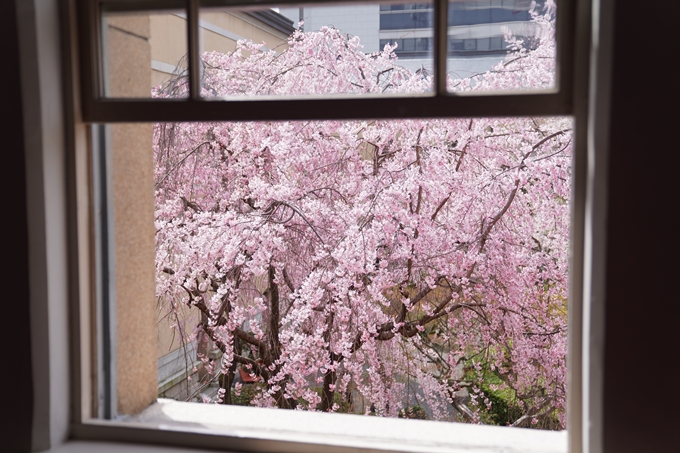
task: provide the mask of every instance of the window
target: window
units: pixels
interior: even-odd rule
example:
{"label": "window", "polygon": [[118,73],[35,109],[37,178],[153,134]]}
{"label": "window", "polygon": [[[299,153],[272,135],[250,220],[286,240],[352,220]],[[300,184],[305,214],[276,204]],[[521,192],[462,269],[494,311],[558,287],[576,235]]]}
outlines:
{"label": "window", "polygon": [[[473,112],[485,115],[501,115],[505,107],[514,114],[549,114],[570,113],[570,86],[563,83],[555,90],[544,93],[522,95],[466,96],[450,93],[441,78],[435,78],[437,88],[433,96],[412,98],[377,97],[369,100],[361,97],[346,97],[342,99],[282,99],[278,100],[234,99],[205,101],[199,95],[197,54],[198,46],[196,38],[200,31],[201,24],[197,9],[189,9],[188,14],[189,53],[185,68],[178,65],[178,71],[188,70],[188,85],[178,88],[178,93],[188,94],[186,101],[173,96],[166,98],[122,100],[116,97],[116,75],[114,53],[101,52],[97,47],[83,54],[98,56],[92,61],[104,61],[103,65],[87,65],[84,77],[89,82],[104,81],[103,86],[93,82],[84,92],[85,111],[90,121],[122,122],[127,121],[143,121],[241,119],[313,119],[322,105],[324,113],[321,118],[333,119],[338,117],[350,119],[392,117],[468,116]],[[132,20],[125,25],[117,18],[136,13],[128,11],[131,5],[118,2],[93,3],[91,14],[98,18],[103,11],[106,19],[92,24],[99,24],[104,30],[88,29],[88,34],[95,37],[103,36],[104,45],[116,46],[114,35],[118,34],[130,43],[124,47],[133,51],[135,41],[128,36],[149,37],[143,27]],[[102,414],[106,419],[115,417],[115,393],[119,391],[118,406],[135,413],[136,404],[148,404],[148,391],[134,398],[130,405],[120,403],[123,395],[127,396],[131,389],[120,376],[127,376],[126,371],[118,374],[118,383],[105,379],[101,380]],[[122,320],[139,314],[118,310],[118,339],[105,343],[100,357],[104,378],[108,369],[116,369],[115,361],[117,352],[119,370],[131,365],[120,358],[130,334],[120,334],[122,325],[134,326],[133,319]],[[148,125],[115,125],[109,137],[103,134],[101,143],[139,134],[148,134]],[[133,265],[120,264],[125,257],[116,250],[102,250],[101,256],[116,254],[116,280],[127,281],[123,273],[129,271]],[[447,27],[435,27],[436,43],[444,47],[447,42]],[[139,236],[144,237],[141,226],[131,231],[135,238],[120,238],[127,243],[140,243]],[[112,320],[101,315],[103,332],[114,331]],[[115,199],[121,191],[130,191],[130,181],[118,188],[114,177],[113,188]],[[165,14],[166,20],[174,20],[183,13],[172,10]],[[122,159],[133,158],[124,165],[136,170],[133,152]],[[135,283],[129,281],[115,288],[128,289]],[[561,57],[565,67],[569,67],[567,52]],[[105,314],[106,294],[102,294],[102,313]],[[564,69],[561,81],[569,79],[570,73]],[[394,110],[387,110],[392,106],[398,106],[400,114],[395,115]],[[133,78],[128,77],[122,82],[135,84]],[[519,96],[529,104],[516,102]],[[124,197],[140,201],[129,193]],[[333,110],[332,104],[338,104],[340,110]],[[142,210],[125,208],[130,213]],[[137,379],[135,392],[141,389]],[[461,111],[454,110],[460,101]],[[523,111],[520,106],[532,104]],[[132,301],[131,296],[119,297]],[[136,247],[135,253],[140,253],[141,247]],[[229,108],[238,103],[239,109]],[[99,186],[106,190],[103,180]],[[362,102],[368,110],[361,110]],[[167,4],[171,8],[176,8],[175,4]],[[442,65],[443,61],[439,60],[435,64]],[[203,74],[210,74],[206,68]],[[139,268],[137,274],[144,273]],[[466,111],[465,102],[469,105]]]}
{"label": "window", "polygon": [[384,39],[380,39],[380,46],[382,49],[386,45],[397,45],[395,52],[398,56],[419,55],[427,55],[432,53],[433,49],[433,43],[432,38],[403,38],[394,40]]}
{"label": "window", "polygon": [[432,12],[423,12],[420,10],[414,10],[414,11],[394,13],[389,14],[383,13],[380,17],[380,29],[383,30],[406,29],[432,28]]}
{"label": "window", "polygon": [[[396,98],[386,95],[371,99],[368,111],[356,110],[368,99],[349,96],[343,99],[260,100],[238,98],[207,101],[201,98],[215,62],[201,71],[197,61],[198,36],[202,28],[215,31],[201,22],[201,13],[194,4],[185,15],[174,3],[160,3],[153,8],[163,13],[151,15],[151,27],[155,20],[176,20],[186,16],[189,41],[188,58],[178,63],[175,72],[187,71],[189,78],[176,78],[178,84],[171,87],[170,96],[143,100],[144,85],[136,85],[135,72],[130,69],[139,67],[125,62],[126,54],[145,53],[143,39],[148,39],[154,51],[154,38],[146,29],[139,12],[130,9],[129,3],[113,2],[91,3],[93,17],[102,18],[89,33],[102,40],[101,47],[94,47],[95,60],[103,63],[84,67],[93,71],[84,78],[94,83],[83,93],[86,110],[94,121],[158,120],[175,106],[181,106],[173,120],[221,119],[232,111],[236,120],[248,119],[246,112],[250,105],[266,103],[269,109],[252,110],[253,119],[296,119],[296,113],[308,119],[316,118],[309,110],[322,103],[328,112],[328,106],[337,101],[345,102],[343,117],[349,119],[395,117],[394,112],[376,113],[376,108],[390,101],[401,107],[423,108],[432,100],[438,103],[441,111],[435,115],[424,109],[416,115],[407,112],[395,116],[400,119],[412,116],[461,116],[466,113],[450,111],[454,99],[475,99],[473,95],[465,97],[451,93],[442,84],[443,80],[435,76],[435,85],[439,87],[431,97]],[[127,229],[114,227],[115,249],[107,249],[108,238],[104,227],[101,250],[102,288],[100,310],[102,349],[98,357],[100,370],[98,374],[96,398],[99,414],[105,418],[116,418],[116,406],[124,413],[135,412],[148,403],[153,393],[144,389],[144,371],[149,365],[149,360],[139,360],[144,348],[133,349],[131,336],[145,330],[134,322],[145,319],[144,314],[124,305],[138,298],[144,299],[140,286],[145,270],[134,262],[148,247],[145,240],[152,235],[144,232],[144,224]],[[110,143],[113,149],[112,158],[96,151],[102,161],[112,159],[113,183],[99,179],[100,192],[111,191],[115,205],[113,210],[107,209],[105,201],[112,196],[103,196],[101,224],[105,225],[118,216],[141,218],[143,197],[134,195],[134,181],[143,179],[142,175],[135,176],[133,172],[145,167],[137,151],[129,142],[131,137],[140,137],[149,135],[149,126],[129,124],[112,127],[109,132],[103,131],[96,143],[101,143],[102,150]],[[553,92],[525,96],[529,100],[534,97],[536,106],[527,108],[527,113],[557,113],[568,105],[551,103],[557,99],[568,100],[570,87],[563,85]],[[474,105],[490,99],[489,106],[479,111],[494,115],[504,103],[502,95],[494,97],[478,97]],[[443,46],[447,43],[445,29],[439,31],[436,43]],[[106,314],[113,300],[117,300],[115,317]],[[145,108],[148,112],[135,120],[134,115]],[[106,281],[117,281],[107,292]],[[338,112],[331,111],[328,119],[338,118]],[[285,107],[299,101],[299,105],[291,110]],[[238,112],[227,107],[237,103],[239,107]],[[125,52],[112,51],[118,44]],[[124,96],[133,98],[123,102]],[[506,101],[508,106],[517,104]],[[145,3],[141,8],[151,7]]]}
{"label": "window", "polygon": [[[592,161],[580,161],[593,177],[587,212],[586,232],[595,236],[586,249],[586,299],[595,298],[584,306],[586,318],[592,316],[589,341],[586,337],[584,378],[573,381],[572,386],[583,384],[585,402],[595,406],[585,410],[584,423],[592,426],[587,432],[585,450],[603,452],[675,451],[677,447],[676,421],[679,393],[670,391],[661,398],[637,398],[635,407],[652,416],[631,416],[630,398],[620,398],[641,385],[640,375],[631,368],[631,356],[656,365],[643,368],[644,384],[673,390],[675,377],[668,367],[656,366],[669,360],[669,346],[678,343],[678,330],[672,313],[676,283],[675,268],[664,261],[674,251],[663,226],[668,225],[667,197],[658,195],[675,193],[675,166],[659,164],[658,156],[675,147],[674,118],[659,110],[659,100],[675,97],[674,73],[663,71],[654,72],[654,83],[639,87],[640,71],[630,71],[630,57],[643,54],[648,61],[665,61],[668,50],[626,38],[640,23],[639,4],[618,2],[614,16],[612,1],[594,2],[592,102],[589,106]],[[6,295],[17,296],[5,308],[5,318],[26,319],[23,310],[30,299],[30,341],[19,341],[12,329],[3,329],[7,341],[23,360],[15,363],[27,378],[19,388],[15,373],[3,372],[3,383],[11,390],[2,399],[12,409],[3,411],[3,447],[11,451],[43,450],[52,447],[61,452],[86,451],[147,451],[139,444],[127,447],[112,443],[74,441],[86,437],[80,426],[79,406],[70,412],[69,384],[78,385],[80,367],[69,373],[69,339],[80,341],[77,318],[68,329],[68,288],[76,295],[89,293],[72,282],[67,250],[73,250],[69,235],[76,230],[66,227],[75,198],[68,194],[66,174],[59,162],[75,164],[86,156],[77,153],[83,128],[62,125],[74,116],[71,110],[61,111],[60,102],[65,99],[68,106],[76,84],[70,63],[60,65],[60,30],[71,31],[70,14],[59,15],[58,1],[2,2],[2,38],[9,37],[11,59],[5,71],[12,82],[2,105],[5,117],[24,118],[26,140],[13,141],[5,163],[25,161],[29,179],[6,190],[18,200],[26,196],[27,229],[10,219],[4,226],[29,233],[29,244],[23,245],[18,235],[2,243],[19,257],[29,257],[29,270],[14,269],[3,275],[12,283],[5,286]],[[655,18],[659,37],[671,39],[676,15],[660,14]],[[2,165],[3,183],[16,179],[20,165]],[[579,16],[578,23],[584,27],[578,36],[589,46],[587,18]],[[16,137],[17,129],[3,122],[6,137]],[[61,131],[66,131],[69,153],[63,153]],[[654,150],[655,159],[645,159],[640,150]],[[63,92],[60,78],[63,73],[69,82]],[[34,405],[26,404],[32,390]],[[10,405],[12,393],[21,397]],[[67,46],[63,50],[68,57],[72,49]],[[88,257],[75,254],[81,263]],[[30,286],[21,283],[30,276]],[[12,33],[18,29],[18,43]],[[69,419],[76,423],[69,429]],[[664,4],[671,11],[675,6]]]}

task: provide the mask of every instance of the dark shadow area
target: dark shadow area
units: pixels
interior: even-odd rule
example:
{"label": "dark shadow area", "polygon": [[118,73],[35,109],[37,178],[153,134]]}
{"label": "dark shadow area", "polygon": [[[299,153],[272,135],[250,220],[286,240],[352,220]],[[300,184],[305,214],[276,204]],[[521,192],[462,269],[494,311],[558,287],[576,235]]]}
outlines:
{"label": "dark shadow area", "polygon": [[[2,395],[0,405],[0,449],[4,452],[19,452],[31,450],[33,406],[33,374],[31,356],[28,256],[28,233],[22,101],[21,97],[20,64],[15,1],[2,1],[0,5],[0,40],[2,44],[2,62],[8,70],[3,71],[2,118],[0,122],[2,141],[2,161],[0,165],[0,193],[2,197],[2,212],[0,247],[1,266],[2,310],[3,326],[0,330]],[[49,386],[49,381],[41,384]]]}
{"label": "dark shadow area", "polygon": [[654,12],[644,10],[640,2],[616,2],[614,9],[614,47],[613,52],[608,199],[605,351],[604,402],[604,451],[620,453],[647,452],[680,452],[680,392],[678,388],[678,352],[680,337],[677,315],[679,302],[678,255],[678,168],[674,162],[679,152],[677,102],[680,98],[676,71],[671,69],[672,58],[666,46],[648,44],[632,38],[630,33],[645,27],[641,14],[653,23],[655,40],[662,42],[673,38],[680,13],[680,6],[674,1],[655,3]]}

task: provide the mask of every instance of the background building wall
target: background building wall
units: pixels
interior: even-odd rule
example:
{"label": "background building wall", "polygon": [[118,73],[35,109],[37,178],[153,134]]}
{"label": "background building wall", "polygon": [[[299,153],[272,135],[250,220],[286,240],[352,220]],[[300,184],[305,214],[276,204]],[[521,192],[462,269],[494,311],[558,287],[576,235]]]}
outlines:
{"label": "background building wall", "polygon": [[[324,26],[332,26],[349,35],[359,37],[366,53],[375,52],[383,49],[385,40],[392,42],[402,39],[432,38],[433,34],[432,28],[381,29],[381,10],[378,4],[322,7],[284,8],[278,10],[296,24],[301,14],[304,19],[303,31],[318,31]],[[448,71],[461,78],[488,71],[504,59],[504,52],[494,51],[499,45],[493,45],[504,36],[505,29],[517,36],[531,36],[534,32],[532,25],[525,21],[509,21],[503,22],[448,26],[449,39],[463,40],[473,47],[471,52],[461,52],[448,58]],[[513,8],[521,8],[523,13],[522,17],[526,17],[526,10],[531,6],[531,2],[520,0],[510,2],[478,0],[456,2],[466,8],[509,10]],[[400,55],[398,64],[414,72],[421,69],[432,72],[434,68],[431,50],[429,55]],[[405,11],[395,11],[382,14],[403,13],[410,14]]]}
{"label": "background building wall", "polygon": [[[283,52],[287,47],[287,38],[293,30],[292,24],[289,31],[282,31],[267,24],[247,13],[233,10],[208,9],[200,12],[200,22],[199,39],[201,50],[206,52],[213,51],[228,53],[234,51],[238,40],[248,40],[258,43],[263,43],[265,48]],[[151,87],[156,87],[169,80],[173,74],[186,68],[186,62],[184,58],[187,53],[186,30],[186,19],[184,14],[180,13],[150,14],[151,66],[152,70]]]}
{"label": "background building wall", "polygon": [[[377,52],[379,48],[380,29],[379,14],[379,5],[375,4],[344,6],[314,7],[303,7],[304,31],[318,31],[325,26],[332,26],[349,35],[359,37],[366,53]],[[280,13],[292,20],[297,27],[300,14],[299,8],[280,8]]]}

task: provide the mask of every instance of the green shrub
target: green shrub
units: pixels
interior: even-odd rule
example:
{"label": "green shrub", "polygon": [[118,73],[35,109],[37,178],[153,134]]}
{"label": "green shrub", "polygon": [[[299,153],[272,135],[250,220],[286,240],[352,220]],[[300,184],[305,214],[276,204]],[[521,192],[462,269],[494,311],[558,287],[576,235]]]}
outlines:
{"label": "green shrub", "polygon": [[231,400],[233,405],[250,406],[253,399],[260,391],[265,386],[260,383],[252,383],[250,384],[243,384],[239,395],[238,396],[233,388],[231,390]]}
{"label": "green shrub", "polygon": [[417,405],[409,406],[399,411],[398,416],[399,418],[427,420],[428,418],[427,413],[426,415],[425,409]]}

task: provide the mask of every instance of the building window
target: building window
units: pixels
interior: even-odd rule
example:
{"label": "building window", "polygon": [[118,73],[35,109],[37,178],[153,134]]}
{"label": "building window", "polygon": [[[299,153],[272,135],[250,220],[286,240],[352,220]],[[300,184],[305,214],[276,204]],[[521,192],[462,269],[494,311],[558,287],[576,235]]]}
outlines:
{"label": "building window", "polygon": [[401,12],[391,12],[390,14],[382,13],[380,17],[380,29],[383,30],[408,29],[432,28],[433,13],[419,10],[411,10],[413,11]]}
{"label": "building window", "polygon": [[[509,51],[503,35],[508,27],[516,37],[526,37],[532,39],[534,32],[531,25],[532,14],[539,14],[544,10],[543,2],[509,1],[493,2],[486,0],[459,1],[449,3],[447,24],[449,28],[450,44],[448,51],[450,56],[504,53]],[[388,42],[399,44],[395,52],[402,58],[421,57],[423,50],[415,49],[411,40],[418,39],[408,36],[417,33],[421,35],[426,30],[431,31],[432,25],[433,4],[428,3],[420,4],[390,5],[381,5],[380,12],[381,48]],[[385,39],[394,35],[396,29],[402,33],[398,39]],[[432,51],[431,45],[427,50]]]}

